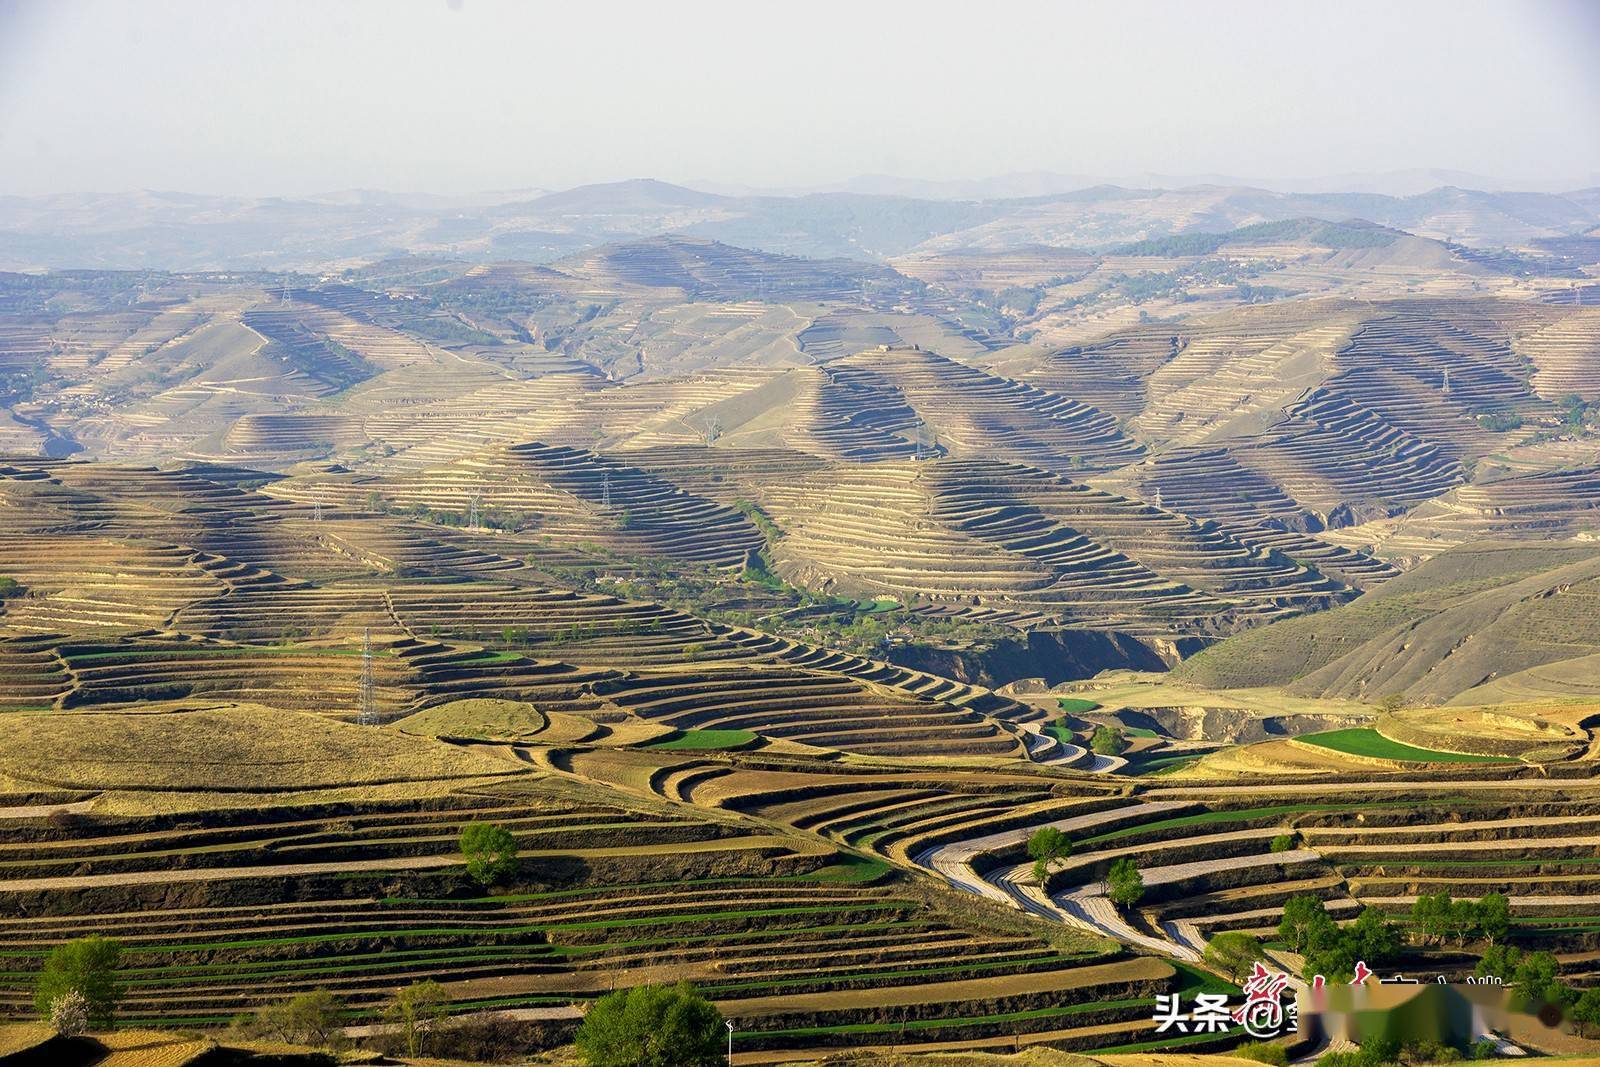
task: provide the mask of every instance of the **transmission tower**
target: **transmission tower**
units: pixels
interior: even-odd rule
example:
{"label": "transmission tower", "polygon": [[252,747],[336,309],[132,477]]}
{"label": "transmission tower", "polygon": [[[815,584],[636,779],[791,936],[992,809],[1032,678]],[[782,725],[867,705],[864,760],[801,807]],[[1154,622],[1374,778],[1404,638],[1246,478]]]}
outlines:
{"label": "transmission tower", "polygon": [[602,489],[602,496],[603,506],[609,508],[611,505],[611,494],[609,476],[609,471],[603,472]]}
{"label": "transmission tower", "polygon": [[1155,488],[1154,499],[1155,508],[1160,509],[1163,507],[1162,502],[1162,495],[1160,486],[1158,484]]}
{"label": "transmission tower", "polygon": [[280,297],[280,302],[285,304],[290,302],[290,287],[287,279],[285,279],[282,286]]}
{"label": "transmission tower", "polygon": [[714,442],[720,435],[721,430],[720,419],[713,415],[707,422],[705,430],[705,441],[708,445]]}
{"label": "transmission tower", "polygon": [[923,426],[920,422],[915,425],[914,450],[914,459],[920,462],[923,458]]}
{"label": "transmission tower", "polygon": [[313,520],[315,522],[321,522],[323,518],[322,505],[320,500],[315,502]]}
{"label": "transmission tower", "polygon": [[375,700],[370,632],[370,627],[364,630],[364,638],[358,694],[359,709],[358,724],[368,726],[376,726],[379,722]]}
{"label": "transmission tower", "polygon": [[469,500],[467,520],[469,530],[477,531],[481,529],[479,509],[481,497],[481,491],[474,491]]}
{"label": "transmission tower", "polygon": [[1442,383],[1443,391],[1446,395],[1450,395],[1450,383],[1449,370],[1448,367],[1443,370],[1443,381]]}

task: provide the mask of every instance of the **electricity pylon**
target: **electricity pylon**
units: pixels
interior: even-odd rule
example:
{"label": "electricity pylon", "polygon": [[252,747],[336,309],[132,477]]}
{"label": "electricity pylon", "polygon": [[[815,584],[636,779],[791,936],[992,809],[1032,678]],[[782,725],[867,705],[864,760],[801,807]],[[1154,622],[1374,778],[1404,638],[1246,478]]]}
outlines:
{"label": "electricity pylon", "polygon": [[358,687],[358,701],[359,705],[358,724],[366,726],[377,726],[379,721],[375,700],[370,632],[370,627],[364,631],[364,640],[361,664],[361,672]]}

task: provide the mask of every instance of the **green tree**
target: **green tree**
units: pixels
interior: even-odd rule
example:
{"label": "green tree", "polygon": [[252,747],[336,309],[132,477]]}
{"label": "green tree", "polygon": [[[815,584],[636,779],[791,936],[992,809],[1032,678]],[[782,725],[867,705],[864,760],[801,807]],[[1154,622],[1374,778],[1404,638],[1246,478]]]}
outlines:
{"label": "green tree", "polygon": [[301,993],[262,1009],[251,1029],[277,1041],[323,1048],[338,1047],[344,1043],[341,1016],[341,1006],[333,994],[325,989]]}
{"label": "green tree", "polygon": [[1376,908],[1364,908],[1353,923],[1341,933],[1342,937],[1348,938],[1353,952],[1357,958],[1374,965],[1390,962],[1398,956],[1401,948],[1399,934],[1392,924]]}
{"label": "green tree", "polygon": [[1113,903],[1124,906],[1133,906],[1144,896],[1145,888],[1142,877],[1133,858],[1125,856],[1113,862],[1107,875],[1108,897]]}
{"label": "green tree", "polygon": [[613,992],[597,1000],[587,1013],[574,1040],[579,1053],[588,1067],[711,1067],[722,1062],[724,1030],[720,1013],[686,981],[673,986],[649,985]]}
{"label": "green tree", "polygon": [[1296,845],[1296,838],[1294,833],[1288,832],[1273,837],[1270,843],[1270,852],[1277,853],[1292,851]]}
{"label": "green tree", "polygon": [[1504,894],[1492,893],[1486,895],[1479,900],[1477,906],[1477,926],[1491,945],[1499,943],[1507,937],[1512,926],[1508,898]]}
{"label": "green tree", "polygon": [[1515,947],[1503,944],[1490,945],[1480,959],[1474,970],[1474,976],[1498,978],[1507,983],[1513,981],[1516,970],[1522,961],[1523,953]]}
{"label": "green tree", "polygon": [[42,1019],[50,1019],[54,1002],[68,992],[75,991],[84,998],[88,1020],[95,1025],[108,1028],[114,1021],[117,1006],[123,991],[116,974],[122,953],[119,942],[95,934],[56,946],[47,957],[35,989],[35,1005]]}
{"label": "green tree", "polygon": [[1097,754],[1108,756],[1118,756],[1127,749],[1127,742],[1121,730],[1117,728],[1101,725],[1094,730],[1090,740],[1090,750]]}
{"label": "green tree", "polygon": [[1056,827],[1048,826],[1037,829],[1029,838],[1027,844],[1028,853],[1034,861],[1033,875],[1043,885],[1053,864],[1068,857],[1071,852],[1071,841],[1063,831]]}
{"label": "green tree", "polygon": [[489,886],[515,873],[518,867],[516,842],[514,836],[503,827],[481,822],[472,822],[462,829],[459,844],[469,876],[482,885]]}
{"label": "green tree", "polygon": [[1472,932],[1480,926],[1479,907],[1475,901],[1462,899],[1451,902],[1445,910],[1444,920],[1446,936],[1460,945],[1464,945]]}
{"label": "green tree", "polygon": [[1278,929],[1279,938],[1288,944],[1293,951],[1302,952],[1307,948],[1313,929],[1322,921],[1329,922],[1323,901],[1317,897],[1309,895],[1296,895],[1286,900]]}
{"label": "green tree", "polygon": [[1587,1036],[1591,1029],[1600,1028],[1600,987],[1592,987],[1583,991],[1571,1009],[1571,1015],[1578,1028],[1580,1036]]}
{"label": "green tree", "polygon": [[1241,931],[1229,931],[1218,934],[1209,941],[1203,954],[1206,962],[1229,977],[1235,983],[1249,970],[1254,962],[1264,958],[1264,951],[1258,939]]}
{"label": "green tree", "polygon": [[1559,966],[1553,954],[1543,951],[1524,955],[1518,963],[1511,977],[1512,982],[1521,996],[1530,1003],[1544,1003],[1550,999],[1551,988],[1559,971]]}
{"label": "green tree", "polygon": [[1424,942],[1437,939],[1442,943],[1447,924],[1447,917],[1451,900],[1450,895],[1444,891],[1438,894],[1419,894],[1411,907],[1411,919],[1422,935]]}
{"label": "green tree", "polygon": [[405,1041],[408,1055],[414,1057],[421,1054],[427,1038],[441,1029],[449,1016],[450,1000],[442,986],[436,981],[427,978],[397,991],[394,1000],[385,1013],[394,1024]]}

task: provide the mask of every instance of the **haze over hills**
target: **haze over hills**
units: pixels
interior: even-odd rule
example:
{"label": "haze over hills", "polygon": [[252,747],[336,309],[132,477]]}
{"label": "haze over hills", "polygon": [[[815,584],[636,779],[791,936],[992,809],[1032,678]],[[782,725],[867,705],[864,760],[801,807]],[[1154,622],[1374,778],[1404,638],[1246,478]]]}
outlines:
{"label": "haze over hills", "polygon": [[251,199],[159,192],[0,198],[0,268],[205,269],[318,269],[396,253],[452,253],[543,262],[618,239],[681,233],[783,254],[881,259],[927,249],[1031,244],[1092,248],[1177,234],[1222,231],[1256,223],[1308,217],[1334,222],[1361,220],[1475,247],[1531,247],[1529,242],[1580,235],[1600,224],[1600,194],[1593,189],[1552,192],[1487,192],[1446,184],[1400,196],[1359,191],[1276,192],[1244,185],[1215,183],[1131,188],[1107,184],[976,189],[966,196],[912,196],[877,188],[789,196],[719,195],[643,178],[528,197],[509,193],[450,198],[365,192],[300,199]]}

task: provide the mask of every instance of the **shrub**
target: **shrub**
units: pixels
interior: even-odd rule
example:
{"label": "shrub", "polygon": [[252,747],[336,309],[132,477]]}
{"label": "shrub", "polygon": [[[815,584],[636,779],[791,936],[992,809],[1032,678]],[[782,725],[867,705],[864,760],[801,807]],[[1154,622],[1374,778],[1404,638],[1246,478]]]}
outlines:
{"label": "shrub", "polygon": [[1287,1067],[1288,1055],[1286,1046],[1265,1042],[1246,1043],[1228,1052],[1231,1057],[1269,1064],[1279,1067]]}
{"label": "shrub", "polygon": [[587,1013],[575,1039],[578,1052],[588,1067],[711,1067],[723,1061],[724,1030],[720,1013],[686,981],[673,986],[649,985],[613,992],[597,1000]]}
{"label": "shrub", "polygon": [[53,1030],[58,1034],[65,1037],[73,1037],[81,1035],[88,1029],[89,1017],[89,1004],[84,995],[75,989],[70,989],[55,998],[50,1004],[49,1022]]}
{"label": "shrub", "polygon": [[1518,415],[1511,413],[1491,413],[1478,415],[1478,421],[1483,428],[1492,432],[1509,432],[1523,427],[1523,419]]}
{"label": "shrub", "polygon": [[460,836],[460,850],[465,860],[468,875],[480,884],[487,887],[515,873],[518,867],[516,842],[514,836],[503,827],[481,822],[473,822],[464,827]]}
{"label": "shrub", "polygon": [[1292,833],[1284,833],[1275,836],[1272,840],[1270,846],[1270,851],[1276,853],[1292,851],[1296,846],[1296,836]]}
{"label": "shrub", "polygon": [[114,1022],[116,1007],[123,992],[115,973],[121,957],[120,944],[115,940],[93,935],[58,945],[50,952],[36,986],[35,1005],[42,1019],[50,1019],[57,1000],[69,992],[77,992],[84,1000],[87,1021],[107,1028]]}
{"label": "shrub", "polygon": [[1093,731],[1090,742],[1090,747],[1093,752],[1100,755],[1113,756],[1120,755],[1127,747],[1127,742],[1121,730],[1114,727],[1100,726]]}
{"label": "shrub", "polygon": [[1142,877],[1132,857],[1122,857],[1113,863],[1107,875],[1108,897],[1113,903],[1124,906],[1132,906],[1142,899],[1145,889]]}

